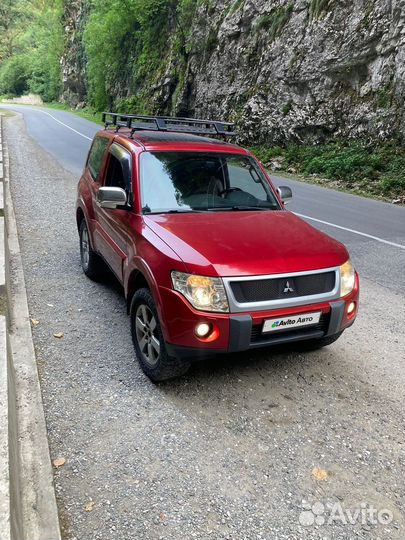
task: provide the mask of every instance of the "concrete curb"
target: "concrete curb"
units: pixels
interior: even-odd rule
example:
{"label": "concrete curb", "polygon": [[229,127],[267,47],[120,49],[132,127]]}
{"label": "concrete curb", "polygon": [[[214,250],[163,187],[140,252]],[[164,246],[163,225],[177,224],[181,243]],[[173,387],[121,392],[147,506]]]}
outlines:
{"label": "concrete curb", "polygon": [[[5,234],[4,217],[0,218],[0,296],[1,300],[0,321],[0,539],[8,540],[11,536],[10,501],[10,464],[9,460],[10,452],[9,429],[9,409],[8,364],[7,337],[6,312],[5,267]],[[2,127],[1,123],[2,119],[0,115],[0,182],[3,183],[4,175],[4,159],[2,141]],[[2,216],[4,216],[3,192],[2,186],[0,186],[0,209]]]}
{"label": "concrete curb", "polygon": [[[61,540],[60,531],[43,406],[29,316],[24,277],[14,212],[9,184],[9,166],[7,148],[1,138],[1,120],[0,116],[0,179],[3,185],[0,190],[0,203],[4,200],[4,210],[0,219],[0,296],[4,301],[0,303],[0,540]],[[7,306],[7,314],[2,314],[1,305]]]}

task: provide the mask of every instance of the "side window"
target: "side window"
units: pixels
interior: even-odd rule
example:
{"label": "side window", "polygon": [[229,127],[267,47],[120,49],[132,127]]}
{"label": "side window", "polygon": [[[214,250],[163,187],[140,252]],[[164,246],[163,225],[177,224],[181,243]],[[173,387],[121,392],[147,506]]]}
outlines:
{"label": "side window", "polygon": [[228,164],[229,184],[229,188],[236,188],[255,197],[259,200],[265,201],[267,198],[267,192],[256,170],[249,162],[244,159],[240,159],[237,157],[232,157],[227,160]]}
{"label": "side window", "polygon": [[125,181],[124,176],[123,169],[121,163],[114,155],[110,154],[106,177],[105,180],[105,186],[116,187],[122,188],[127,191],[128,187]]}
{"label": "side window", "polygon": [[109,139],[105,137],[96,137],[93,142],[89,155],[88,162],[88,167],[93,180],[97,181],[96,180],[100,171],[103,158]]}
{"label": "side window", "polygon": [[106,176],[105,179],[105,186],[118,187],[123,189],[130,195],[132,191],[132,158],[130,153],[119,144],[113,143],[109,149],[109,158]]}

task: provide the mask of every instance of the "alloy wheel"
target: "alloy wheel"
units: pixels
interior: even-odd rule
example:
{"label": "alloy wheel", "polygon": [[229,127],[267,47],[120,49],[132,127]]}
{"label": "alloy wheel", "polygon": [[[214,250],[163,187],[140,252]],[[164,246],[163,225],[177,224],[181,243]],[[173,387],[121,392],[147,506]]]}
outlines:
{"label": "alloy wheel", "polygon": [[156,365],[159,359],[160,347],[160,342],[158,334],[156,318],[148,306],[144,304],[140,304],[137,309],[135,319],[135,323],[136,335],[140,350],[146,362],[152,367]]}
{"label": "alloy wheel", "polygon": [[85,270],[88,268],[90,256],[90,248],[89,237],[87,227],[84,227],[82,231],[81,238],[81,259],[82,265]]}

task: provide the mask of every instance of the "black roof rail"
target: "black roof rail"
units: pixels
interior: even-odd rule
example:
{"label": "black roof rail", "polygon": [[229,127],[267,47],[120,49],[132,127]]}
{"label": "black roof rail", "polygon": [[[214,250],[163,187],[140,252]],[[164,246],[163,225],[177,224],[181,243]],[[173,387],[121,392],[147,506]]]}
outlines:
{"label": "black roof rail", "polygon": [[118,131],[122,126],[131,130],[131,137],[135,131],[149,130],[152,131],[175,132],[202,135],[220,135],[225,137],[235,135],[234,124],[229,122],[223,122],[188,118],[159,116],[153,116],[133,115],[110,112],[102,112],[102,120],[106,129],[113,127]]}

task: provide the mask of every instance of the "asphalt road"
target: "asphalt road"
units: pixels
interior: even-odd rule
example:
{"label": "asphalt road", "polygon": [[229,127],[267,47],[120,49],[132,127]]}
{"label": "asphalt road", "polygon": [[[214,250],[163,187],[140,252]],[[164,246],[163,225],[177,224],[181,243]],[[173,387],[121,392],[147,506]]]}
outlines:
{"label": "asphalt road", "polygon": [[[361,275],[395,291],[405,292],[405,280],[395,278],[403,273],[403,267],[405,244],[405,208],[386,203],[344,193],[278,176],[271,175],[276,185],[289,185],[293,190],[293,199],[288,208],[303,216],[313,225],[346,244]],[[67,170],[79,179],[93,135],[100,129],[98,125],[67,112],[40,107],[9,105],[0,106],[24,113],[28,134],[59,162]],[[382,260],[389,261],[389,279],[387,279],[387,269]],[[398,244],[399,248],[390,244]]]}
{"label": "asphalt road", "polygon": [[[33,327],[52,457],[65,457],[66,465],[54,473],[64,538],[82,540],[172,539],[295,540],[403,539],[404,533],[403,441],[405,320],[404,315],[405,212],[402,208],[284,179],[275,179],[292,186],[296,197],[290,209],[331,225],[310,221],[346,244],[362,278],[361,308],[358,320],[333,346],[311,354],[285,349],[233,355],[196,365],[185,378],[159,385],[148,382],[134,360],[122,290],[114,283],[94,284],[81,273],[73,204],[77,180],[96,126],[67,113],[12,106],[25,114],[5,119],[5,135],[11,155],[11,181],[32,318],[40,322]],[[358,517],[351,523],[349,514],[330,516],[337,504],[342,511],[371,508],[392,512],[392,522],[386,524]],[[54,338],[53,333],[64,332],[63,339]]]}

